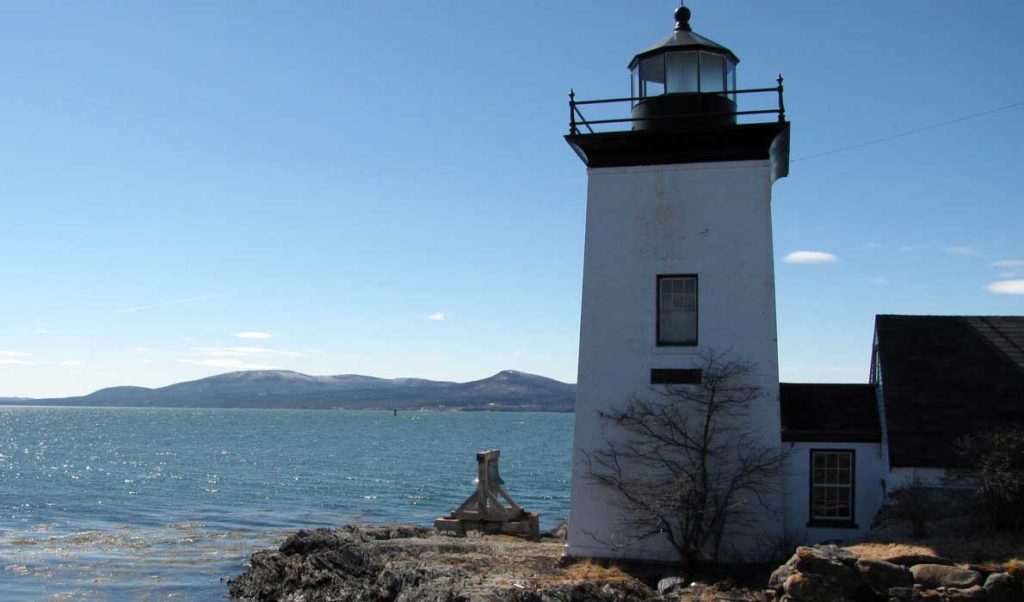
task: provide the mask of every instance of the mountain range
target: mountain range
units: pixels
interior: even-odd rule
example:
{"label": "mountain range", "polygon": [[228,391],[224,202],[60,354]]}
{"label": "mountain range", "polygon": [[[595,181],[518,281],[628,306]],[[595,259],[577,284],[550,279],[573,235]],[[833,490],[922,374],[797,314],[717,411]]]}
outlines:
{"label": "mountain range", "polygon": [[536,375],[510,370],[503,371],[485,379],[462,383],[411,378],[388,379],[357,375],[313,376],[287,370],[256,370],[233,372],[158,388],[123,386],[102,389],[85,396],[47,399],[0,398],[0,404],[121,407],[283,408],[302,409],[417,409],[479,411],[541,411],[572,412],[575,398],[575,385]]}

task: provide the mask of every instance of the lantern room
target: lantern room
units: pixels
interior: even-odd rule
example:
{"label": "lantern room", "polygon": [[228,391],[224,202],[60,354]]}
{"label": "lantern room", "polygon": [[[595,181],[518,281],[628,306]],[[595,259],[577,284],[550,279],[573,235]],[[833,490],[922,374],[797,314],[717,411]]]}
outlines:
{"label": "lantern room", "polygon": [[735,124],[736,100],[736,66],[739,60],[731,50],[693,32],[689,23],[691,14],[688,8],[682,6],[675,11],[676,22],[675,31],[666,40],[636,55],[630,63],[633,130],[674,130]]}

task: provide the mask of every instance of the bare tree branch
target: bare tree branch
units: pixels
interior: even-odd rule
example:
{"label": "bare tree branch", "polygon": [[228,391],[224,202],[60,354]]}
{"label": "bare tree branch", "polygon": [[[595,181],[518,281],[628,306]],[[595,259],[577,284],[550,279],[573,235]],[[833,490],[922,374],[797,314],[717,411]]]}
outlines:
{"label": "bare tree branch", "polygon": [[783,455],[780,449],[760,445],[749,419],[751,406],[765,394],[751,379],[756,373],[754,365],[710,352],[703,354],[702,383],[698,385],[673,385],[655,390],[660,398],[655,402],[634,395],[623,406],[599,415],[626,435],[623,441],[609,441],[603,448],[582,452],[591,480],[612,491],[622,512],[621,531],[630,534],[627,544],[603,542],[607,545],[625,546],[650,537],[663,536],[676,551],[684,570],[703,560],[717,561],[726,529],[748,524],[754,507],[767,507],[769,494],[778,489]]}

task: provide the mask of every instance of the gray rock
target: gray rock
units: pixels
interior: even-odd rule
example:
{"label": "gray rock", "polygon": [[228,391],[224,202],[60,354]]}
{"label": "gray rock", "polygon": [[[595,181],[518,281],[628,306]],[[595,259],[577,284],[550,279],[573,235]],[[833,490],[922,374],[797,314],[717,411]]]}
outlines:
{"label": "gray rock", "polygon": [[888,593],[888,598],[889,602],[913,602],[915,591],[913,587],[896,587],[890,589]]}
{"label": "gray rock", "polygon": [[837,602],[852,599],[852,595],[848,595],[831,580],[826,577],[800,573],[796,573],[788,578],[784,584],[783,588],[787,597],[794,602]]}
{"label": "gray rock", "polygon": [[946,587],[938,590],[943,599],[952,602],[987,602],[987,596],[981,585],[975,585],[967,588],[956,588]]}
{"label": "gray rock", "polygon": [[795,567],[801,573],[820,576],[828,578],[830,589],[853,590],[863,582],[855,565],[857,557],[843,549],[836,546],[818,546],[816,547],[801,547],[797,549]]}
{"label": "gray rock", "polygon": [[902,554],[883,559],[891,563],[909,567],[919,564],[938,564],[950,566],[956,565],[953,561],[945,558],[920,554]]}
{"label": "gray rock", "polygon": [[553,529],[548,533],[549,536],[564,541],[567,539],[568,527],[568,522],[563,520]]}
{"label": "gray rock", "polygon": [[981,584],[981,576],[978,572],[953,566],[934,564],[918,564],[910,568],[915,583],[929,589],[936,589],[940,587],[965,589]]}
{"label": "gray rock", "polygon": [[786,563],[775,569],[770,576],[768,584],[769,589],[780,591],[784,583],[789,577],[797,572],[796,565],[796,555]]}
{"label": "gray rock", "polygon": [[660,579],[657,585],[657,590],[660,595],[665,595],[687,587],[688,582],[685,578],[678,576],[669,576]]}
{"label": "gray rock", "polygon": [[876,594],[887,595],[890,589],[896,587],[910,587],[913,583],[913,575],[909,570],[902,566],[884,561],[868,559],[859,559],[855,564],[862,578],[872,589]]}
{"label": "gray rock", "polygon": [[984,584],[983,588],[988,598],[989,602],[1024,602],[1024,595],[1016,579],[1011,575],[1007,573],[994,573],[989,575]]}

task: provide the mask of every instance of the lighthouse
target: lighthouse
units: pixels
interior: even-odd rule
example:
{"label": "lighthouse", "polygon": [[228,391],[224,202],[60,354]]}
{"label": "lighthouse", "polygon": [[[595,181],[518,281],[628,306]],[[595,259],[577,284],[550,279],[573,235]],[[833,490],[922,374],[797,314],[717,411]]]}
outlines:
{"label": "lighthouse", "polygon": [[[674,30],[667,39],[635,55],[629,64],[630,95],[606,100],[580,100],[570,92],[570,130],[565,139],[587,167],[588,185],[573,470],[567,556],[672,561],[674,552],[664,537],[628,532],[620,497],[593,478],[586,456],[627,435],[601,417],[635,398],[655,398],[672,386],[700,386],[707,354],[724,355],[752,366],[751,381],[762,392],[745,419],[758,444],[781,451],[771,200],[773,182],[788,175],[790,126],[785,117],[781,76],[769,87],[737,89],[737,57],[731,50],[692,31],[689,8],[678,8]],[[782,511],[763,511],[739,533],[727,533],[726,548],[747,551],[783,535]],[[603,118],[617,108],[621,117]]]}

